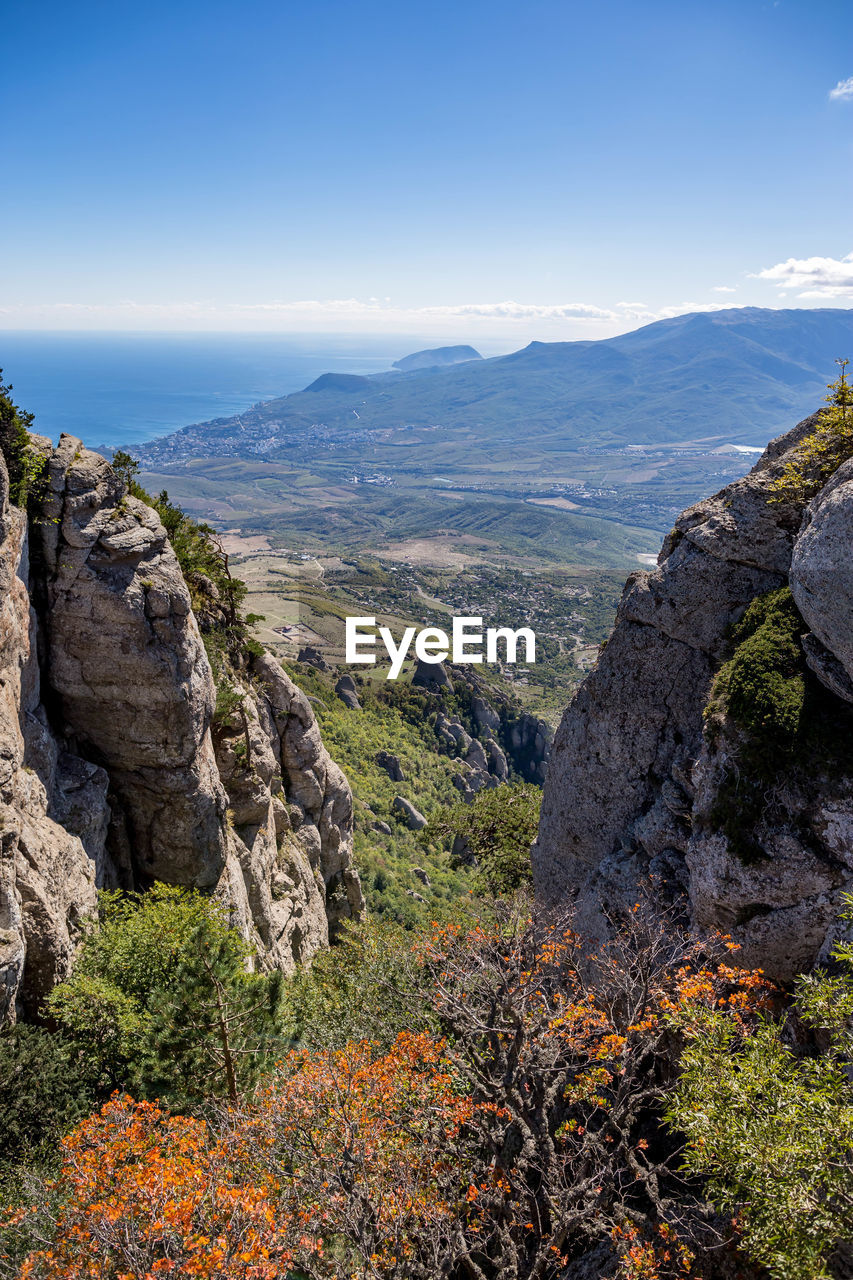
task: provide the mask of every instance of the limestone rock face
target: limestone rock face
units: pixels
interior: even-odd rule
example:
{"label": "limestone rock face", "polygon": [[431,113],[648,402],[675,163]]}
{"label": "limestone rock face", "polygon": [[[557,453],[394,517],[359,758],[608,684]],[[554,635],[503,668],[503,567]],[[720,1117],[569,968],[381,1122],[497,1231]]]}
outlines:
{"label": "limestone rock face", "polygon": [[[483,787],[492,787],[508,779],[511,766],[526,781],[541,784],[546,774],[550,755],[552,734],[547,723],[531,715],[504,708],[504,717],[483,693],[474,693],[471,702],[471,727],[482,736],[474,738],[456,716],[451,718],[441,709],[436,716],[434,726],[440,749],[458,760],[461,767],[452,780],[466,802],[471,802]],[[458,691],[485,689],[484,683],[463,668],[453,667],[454,686]],[[432,690],[439,697],[441,692]]]}
{"label": "limestone rock face", "polygon": [[95,908],[97,885],[110,882],[111,868],[104,848],[109,815],[106,796],[107,780],[104,771],[65,752],[50,729],[42,703],[37,652],[37,623],[28,592],[28,531],[25,513],[9,505],[6,467],[0,457],[0,1023],[32,1007],[69,969],[82,918]]}
{"label": "limestone rock face", "polygon": [[352,861],[353,803],[345,777],[326,751],[309,701],[269,654],[252,660],[253,683],[244,700],[246,726],[236,733],[217,734],[216,755],[229,799],[232,824],[229,863],[219,889],[241,921],[246,919],[264,965],[290,971],[325,945],[343,920],[359,918],[365,909],[360,883]]}
{"label": "limestone rock face", "polygon": [[775,977],[787,980],[827,954],[839,928],[840,894],[853,888],[853,778],[825,776],[806,786],[793,777],[782,780],[775,792],[769,818],[762,819],[756,835],[765,857],[746,863],[729,849],[725,837],[714,829],[708,818],[726,771],[729,743],[725,738],[715,749],[706,744],[693,771],[696,792],[693,810],[693,831],[686,854],[692,921],[703,931],[718,929],[735,937],[743,950],[737,954]]}
{"label": "limestone rock face", "polygon": [[696,928],[728,931],[743,948],[738,958],[784,980],[816,960],[833,937],[842,892],[853,884],[853,779],[816,770],[780,780],[754,834],[761,856],[744,863],[715,824],[715,802],[736,765],[737,732],[730,723],[711,745],[704,732],[704,711],[715,673],[727,655],[728,631],[754,597],[788,582],[812,634],[803,640],[807,662],[833,694],[846,699],[853,688],[853,466],[843,466],[805,513],[767,501],[774,480],[817,418],[811,418],[771,444],[750,474],[682,514],[664,543],[656,571],[634,573],[626,583],[614,630],[595,667],[565,713],[555,740],[545,785],[539,836],[533,852],[536,891],[546,903],[576,898],[585,927],[593,937],[607,933],[606,914],[626,909],[649,891],[681,906]]}
{"label": "limestone rock face", "polygon": [[347,782],[323,746],[310,704],[272,658],[253,658],[239,734],[213,741],[214,682],[186,585],[164,529],[152,508],[129,496],[105,460],[64,435],[57,449],[35,437],[47,460],[46,490],[31,567],[27,515],[9,504],[8,476],[0,457],[0,1022],[31,1010],[69,970],[82,920],[94,912],[98,887],[145,887],[153,879],[215,891],[227,902],[235,924],[255,942],[261,965],[291,970],[326,945],[341,920],[359,916],[364,905],[352,857],[352,799]]}
{"label": "limestone rock face", "polygon": [[790,577],[791,590],[800,612],[819,642],[840,664],[849,680],[853,680],[853,553],[853,459],[843,465],[808,507],[794,549]]}
{"label": "limestone rock face", "polygon": [[217,772],[210,732],[215,693],[211,673],[178,562],[156,513],[140,500],[124,496],[123,485],[104,459],[85,449],[73,437],[63,436],[48,465],[48,488],[42,534],[46,600],[47,674],[59,699],[65,735],[106,767],[122,806],[136,875],[204,888],[217,884],[227,855],[224,823],[226,800]]}
{"label": "limestone rock face", "polygon": [[516,768],[527,781],[542,785],[547,774],[551,749],[551,730],[546,722],[528,713],[523,713],[504,729],[504,746],[513,759]]}

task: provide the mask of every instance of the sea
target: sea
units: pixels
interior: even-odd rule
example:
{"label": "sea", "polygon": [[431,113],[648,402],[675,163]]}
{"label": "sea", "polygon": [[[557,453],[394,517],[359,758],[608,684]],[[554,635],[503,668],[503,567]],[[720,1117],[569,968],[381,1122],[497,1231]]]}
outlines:
{"label": "sea", "polygon": [[35,414],[33,429],[56,440],[63,431],[79,437],[90,447],[127,447],[149,441],[191,424],[234,415],[258,402],[301,390],[326,371],[368,374],[389,370],[395,360],[436,343],[422,337],[406,336],[126,333],[0,331],[0,366],[3,383],[12,383],[14,402]]}

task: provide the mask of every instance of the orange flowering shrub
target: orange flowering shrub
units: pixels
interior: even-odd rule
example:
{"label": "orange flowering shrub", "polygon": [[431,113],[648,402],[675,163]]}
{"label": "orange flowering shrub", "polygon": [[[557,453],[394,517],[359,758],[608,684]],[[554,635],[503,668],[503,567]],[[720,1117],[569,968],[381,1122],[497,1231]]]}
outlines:
{"label": "orange flowering shrub", "polygon": [[198,1119],[168,1115],[155,1105],[117,1096],[64,1140],[62,1169],[57,1182],[62,1204],[55,1221],[39,1224],[49,1229],[49,1244],[31,1253],[20,1270],[21,1280],[87,1280],[105,1277],[153,1280],[179,1276],[241,1280],[274,1280],[291,1261],[290,1224],[278,1223],[271,1186],[246,1180],[242,1172],[225,1165],[222,1148]]}
{"label": "orange flowering shrub", "polygon": [[[422,1035],[401,1035],[390,1054],[378,1055],[368,1042],[329,1054],[293,1054],[244,1110],[228,1109],[215,1132],[198,1119],[167,1115],[158,1106],[117,1096],[64,1140],[62,1170],[56,1184],[62,1207],[55,1218],[36,1225],[50,1240],[28,1256],[20,1276],[41,1280],[183,1276],[268,1280],[289,1273],[314,1276],[409,1274],[410,1238],[450,1218],[465,1190],[447,1157],[474,1105],[454,1090],[440,1044]],[[460,1190],[448,1201],[441,1180]]]}
{"label": "orange flowering shrub", "polygon": [[279,1204],[287,1213],[299,1217],[305,1231],[327,1242],[329,1262],[312,1261],[310,1275],[383,1276],[441,1274],[441,1254],[447,1234],[457,1231],[457,1217],[468,1184],[464,1177],[464,1133],[479,1105],[459,1089],[442,1044],[427,1035],[400,1034],[390,1053],[380,1054],[366,1041],[324,1054],[295,1055],[242,1113],[229,1112],[224,1142],[236,1166],[262,1168],[279,1189]]}
{"label": "orange flowering shrub", "polygon": [[77,1128],[64,1145],[62,1170],[53,1188],[60,1210],[35,1217],[44,1242],[31,1252],[20,1275],[38,1280],[153,1280],[165,1276],[198,1276],[208,1280],[263,1280],[290,1276],[308,1280],[456,1280],[554,1280],[571,1260],[602,1249],[622,1280],[685,1280],[726,1234],[679,1171],[679,1150],[661,1122],[662,1103],[676,1072],[680,1027],[706,1009],[727,1009],[737,1019],[751,1019],[768,994],[763,980],[686,945],[675,932],[634,913],[610,945],[591,954],[568,920],[532,922],[505,911],[486,926],[438,929],[418,946],[418,960],[431,981],[438,1034],[401,1033],[388,1052],[365,1040],[335,1051],[291,1053],[249,1100],[222,1110],[211,1126],[120,1097]]}

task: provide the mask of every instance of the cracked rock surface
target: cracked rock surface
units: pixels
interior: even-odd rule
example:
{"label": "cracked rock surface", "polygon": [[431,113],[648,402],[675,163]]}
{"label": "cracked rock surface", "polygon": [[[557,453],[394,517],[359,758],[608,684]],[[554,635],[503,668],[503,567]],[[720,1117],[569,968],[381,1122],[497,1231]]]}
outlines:
{"label": "cracked rock surface", "polygon": [[326,945],[341,920],[359,916],[364,906],[352,856],[352,798],[346,779],[325,751],[310,704],[270,656],[254,659],[243,692],[250,756],[240,755],[225,734],[215,745],[211,729],[216,696],[213,677],[180,567],[156,512],[129,495],[105,460],[65,434],[56,448],[34,436],[47,461],[46,488],[39,517],[30,531],[25,513],[10,504],[7,472],[0,458],[0,1021],[28,1012],[69,970],[83,919],[95,910],[97,887],[147,887],[154,879],[218,893],[234,922],[255,944],[260,965],[291,970]]}
{"label": "cracked rock surface", "polygon": [[835,698],[848,699],[853,691],[853,463],[844,464],[803,513],[792,506],[767,503],[772,484],[817,420],[816,415],[773,442],[748,475],[683,513],[664,542],[655,571],[633,573],[626,583],[612,636],[564,715],[554,742],[544,793],[539,837],[533,851],[536,891],[543,903],[576,899],[584,929],[594,938],[607,934],[607,915],[628,909],[648,893],[680,908],[696,929],[729,932],[740,945],[739,960],[784,981],[826,953],[836,933],[842,893],[853,888],[853,778],[817,767],[777,781],[754,834],[761,854],[747,865],[714,825],[714,805],[723,785],[738,767],[737,733],[729,723],[713,745],[704,733],[704,713],[714,675],[729,653],[729,630],[756,596],[788,583],[810,631],[802,641],[807,664]]}

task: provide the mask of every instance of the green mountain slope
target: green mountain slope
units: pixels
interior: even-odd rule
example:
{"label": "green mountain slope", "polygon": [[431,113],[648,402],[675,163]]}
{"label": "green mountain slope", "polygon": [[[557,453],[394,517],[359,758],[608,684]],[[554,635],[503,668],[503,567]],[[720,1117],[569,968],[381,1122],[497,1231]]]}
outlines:
{"label": "green mountain slope", "polygon": [[317,427],[359,435],[376,428],[433,427],[473,429],[478,445],[518,438],[519,429],[540,448],[588,445],[660,443],[709,437],[756,446],[814,407],[821,397],[835,357],[853,350],[853,310],[777,310],[745,308],[687,315],[661,321],[620,337],[593,342],[535,343],[507,356],[408,373],[397,372],[356,380],[326,374],[305,391],[259,405],[239,418],[203,424],[157,442],[146,451],[147,458],[175,459],[195,452],[280,455],[294,432]]}

